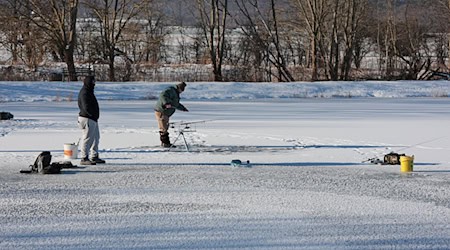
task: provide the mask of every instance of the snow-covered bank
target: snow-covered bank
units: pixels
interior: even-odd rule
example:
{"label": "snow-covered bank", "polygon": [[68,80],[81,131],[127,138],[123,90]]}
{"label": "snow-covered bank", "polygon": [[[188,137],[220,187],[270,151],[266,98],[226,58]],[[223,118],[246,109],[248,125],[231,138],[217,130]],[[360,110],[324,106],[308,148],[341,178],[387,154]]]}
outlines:
{"label": "snow-covered bank", "polygon": [[[401,98],[408,97],[448,97],[450,92],[450,83],[446,81],[397,81],[393,82],[379,81],[356,81],[354,82],[306,82],[284,83],[218,83],[204,82],[188,83],[188,88],[183,95],[183,99],[194,100],[258,99],[273,98],[306,98],[355,97]],[[68,101],[76,99],[79,90],[82,82],[0,82],[0,102],[6,102],[23,101],[27,102],[40,101]],[[152,99],[156,98],[161,90],[172,83],[137,82],[117,83],[97,82],[96,93],[100,100],[133,100]]]}

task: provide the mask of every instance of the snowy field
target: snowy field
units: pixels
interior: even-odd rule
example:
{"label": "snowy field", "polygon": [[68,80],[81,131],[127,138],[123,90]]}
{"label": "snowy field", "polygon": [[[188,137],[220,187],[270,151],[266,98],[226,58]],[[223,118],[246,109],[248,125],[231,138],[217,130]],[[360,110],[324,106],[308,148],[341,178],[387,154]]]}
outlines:
{"label": "snowy field", "polygon": [[[170,151],[160,148],[158,131],[152,108],[156,101],[151,99],[170,83],[98,83],[95,90],[100,104],[101,156],[108,164],[65,169],[58,175],[20,174],[19,169],[28,167],[42,150],[52,151],[53,161],[63,161],[63,143],[77,142],[81,134],[76,123],[78,110],[76,99],[81,83],[52,83],[0,82],[0,110],[14,114],[14,120],[0,122],[0,249],[450,249],[450,97],[450,84],[446,81],[425,82],[259,83],[189,83],[181,101],[191,112],[176,112],[171,121],[195,122],[184,135],[189,148],[187,153],[181,136],[177,142],[178,149]],[[365,161],[372,158],[381,158],[391,151],[414,156],[414,172],[401,174],[399,165],[376,165]],[[235,159],[251,162],[248,167],[234,167],[229,163]],[[172,142],[183,127],[176,123],[171,131]],[[78,166],[79,158],[71,161]]]}

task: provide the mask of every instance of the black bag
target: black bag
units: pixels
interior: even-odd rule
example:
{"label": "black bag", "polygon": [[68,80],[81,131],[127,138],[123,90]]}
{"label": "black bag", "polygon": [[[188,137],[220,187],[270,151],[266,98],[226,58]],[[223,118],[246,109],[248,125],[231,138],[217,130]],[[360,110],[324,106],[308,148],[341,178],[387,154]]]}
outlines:
{"label": "black bag", "polygon": [[0,112],[0,120],[9,120],[14,118],[14,116],[9,112]]}
{"label": "black bag", "polygon": [[72,162],[68,161],[61,161],[59,162],[54,162],[50,165],[53,165],[53,167],[58,167],[62,169],[71,168],[77,168],[77,165],[73,165]]}
{"label": "black bag", "polygon": [[392,152],[390,153],[385,155],[384,158],[384,164],[395,165],[399,165],[400,163],[400,158],[401,156],[405,156],[405,154],[400,154]]}
{"label": "black bag", "polygon": [[50,165],[41,169],[38,173],[43,174],[60,174],[61,172],[61,165],[57,163],[51,163]]}
{"label": "black bag", "polygon": [[30,170],[21,170],[21,173],[30,173],[51,174],[60,174],[61,172],[61,168],[62,168],[60,164],[56,164],[54,163],[50,164],[52,156],[50,152],[48,151],[42,151],[37,157],[33,165],[30,165]]}

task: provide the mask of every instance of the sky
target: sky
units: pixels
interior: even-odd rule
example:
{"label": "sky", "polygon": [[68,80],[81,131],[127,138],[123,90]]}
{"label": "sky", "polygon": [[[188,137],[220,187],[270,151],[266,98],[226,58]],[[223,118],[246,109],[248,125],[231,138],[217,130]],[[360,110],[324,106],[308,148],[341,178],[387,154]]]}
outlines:
{"label": "sky", "polygon": [[[100,157],[107,161],[105,165],[79,166],[79,159],[64,159],[63,144],[78,142],[81,133],[76,124],[78,109],[76,101],[81,82],[0,82],[0,111],[12,112],[14,119],[0,122],[0,249],[387,249],[450,249],[450,139],[448,135],[450,116],[449,81],[407,81],[393,82],[365,81],[361,82],[234,83],[190,82],[180,100],[191,112],[175,112],[169,135],[178,148],[169,150],[159,147],[158,129],[152,110],[160,90],[175,83],[116,83],[98,82],[95,90],[100,106]],[[22,174],[18,171],[29,166],[40,152],[46,150],[52,152],[52,162],[71,161],[77,168],[65,169],[58,175]],[[414,156],[413,172],[400,172],[400,165],[371,164],[368,159],[382,159],[389,151]],[[231,163],[234,159],[250,163],[235,167]]]}

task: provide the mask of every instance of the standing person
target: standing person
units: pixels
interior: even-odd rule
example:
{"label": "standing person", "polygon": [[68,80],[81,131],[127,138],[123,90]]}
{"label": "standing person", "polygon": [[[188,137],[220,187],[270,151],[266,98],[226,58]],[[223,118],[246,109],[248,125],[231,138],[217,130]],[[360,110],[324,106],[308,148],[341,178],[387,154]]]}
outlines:
{"label": "standing person", "polygon": [[170,117],[174,114],[177,109],[186,112],[189,110],[180,103],[180,95],[185,89],[186,85],[185,81],[180,83],[169,87],[160,93],[159,98],[156,104],[155,110],[155,114],[158,124],[160,136],[161,144],[162,147],[175,147],[170,142],[169,132],[168,131],[169,127],[169,123]]}
{"label": "standing person", "polygon": [[78,105],[80,110],[78,120],[78,125],[81,130],[82,128],[82,136],[80,141],[81,145],[80,153],[81,159],[80,165],[94,165],[98,164],[105,163],[105,161],[99,158],[98,152],[98,148],[100,136],[98,122],[100,112],[98,102],[94,94],[95,82],[94,76],[88,76],[84,78],[84,83],[79,93],[78,100]]}

